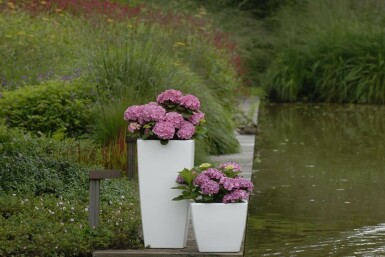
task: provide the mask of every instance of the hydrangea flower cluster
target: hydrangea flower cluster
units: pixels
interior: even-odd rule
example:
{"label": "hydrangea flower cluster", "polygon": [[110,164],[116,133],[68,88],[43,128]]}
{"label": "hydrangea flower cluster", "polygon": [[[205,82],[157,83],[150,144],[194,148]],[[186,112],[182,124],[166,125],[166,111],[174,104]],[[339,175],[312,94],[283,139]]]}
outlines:
{"label": "hydrangea flower cluster", "polygon": [[184,95],[180,90],[170,89],[159,94],[156,101],[143,105],[135,105],[128,107],[124,113],[124,118],[128,123],[128,132],[135,136],[145,139],[159,139],[163,142],[174,139],[187,140],[193,138],[196,134],[205,134],[204,122],[205,124],[205,114],[199,110],[200,106],[200,102],[198,98],[190,94]]}
{"label": "hydrangea flower cluster", "polygon": [[254,186],[251,181],[240,176],[241,168],[239,164],[232,162],[228,162],[213,168],[211,164],[205,163],[191,169],[185,169],[179,173],[175,181],[180,185],[174,188],[183,190],[182,194],[173,200],[178,200],[191,199],[196,202],[211,203],[215,202],[228,203],[234,203],[243,201],[248,199],[249,195],[253,190]]}

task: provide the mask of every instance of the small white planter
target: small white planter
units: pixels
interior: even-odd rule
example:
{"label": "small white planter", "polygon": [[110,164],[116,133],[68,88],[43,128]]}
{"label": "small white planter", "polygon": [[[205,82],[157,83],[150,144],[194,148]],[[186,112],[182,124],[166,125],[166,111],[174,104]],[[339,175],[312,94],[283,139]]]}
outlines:
{"label": "small white planter", "polygon": [[190,203],[191,207],[193,226],[199,252],[239,252],[241,247],[242,242],[246,225],[248,202],[238,203],[230,203],[226,204],[222,203],[197,203],[194,202]]}
{"label": "small white planter", "polygon": [[138,173],[140,197],[144,245],[153,248],[183,248],[186,246],[189,218],[189,201],[171,201],[176,197],[181,193],[179,191],[171,188],[179,185],[175,181],[179,171],[185,168],[191,169],[194,164],[194,151],[195,145],[193,140],[170,140],[167,145],[161,145],[160,141],[156,140],[137,140],[138,154]]}

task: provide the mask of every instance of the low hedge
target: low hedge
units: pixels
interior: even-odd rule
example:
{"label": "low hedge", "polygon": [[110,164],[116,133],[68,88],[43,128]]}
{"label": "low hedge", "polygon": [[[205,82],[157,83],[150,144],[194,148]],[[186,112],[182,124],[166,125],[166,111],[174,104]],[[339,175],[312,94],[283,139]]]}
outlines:
{"label": "low hedge", "polygon": [[106,181],[102,183],[101,194],[101,209],[99,226],[91,229],[88,224],[88,207],[87,190],[75,196],[57,197],[46,195],[36,197],[30,194],[0,194],[0,202],[5,204],[0,204],[0,256],[6,256],[10,257],[17,256],[53,257],[58,256],[92,256],[92,252],[98,249],[129,249],[142,247],[143,243],[140,232],[140,216],[136,183],[124,180]]}
{"label": "low hedge", "polygon": [[[137,183],[123,179],[102,181],[100,199],[101,204],[100,223],[97,228],[90,228],[88,224],[88,171],[95,166],[90,160],[77,155],[75,149],[69,153],[67,149],[73,145],[73,139],[60,141],[50,138],[33,136],[14,129],[10,129],[0,126],[0,204],[0,249],[0,256],[91,256],[93,251],[97,249],[136,248],[143,246],[140,230],[140,216]],[[90,149],[89,142],[85,143],[84,149]],[[94,158],[96,165],[99,159]]]}
{"label": "low hedge", "polygon": [[72,136],[78,136],[89,132],[88,128],[89,124],[91,107],[96,98],[93,85],[81,79],[70,81],[48,81],[40,85],[34,86],[26,86],[13,91],[4,91],[0,100],[0,116],[4,117],[7,126],[23,128],[29,131],[37,133],[56,135],[57,137]]}

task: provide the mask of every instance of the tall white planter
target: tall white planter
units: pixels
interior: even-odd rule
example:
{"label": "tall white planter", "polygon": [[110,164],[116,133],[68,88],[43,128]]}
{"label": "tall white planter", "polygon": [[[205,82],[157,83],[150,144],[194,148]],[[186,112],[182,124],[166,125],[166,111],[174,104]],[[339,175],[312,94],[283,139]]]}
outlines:
{"label": "tall white planter", "polygon": [[199,251],[202,252],[239,252],[241,247],[242,242],[246,225],[248,202],[236,203],[230,203],[226,204],[222,203],[194,203],[191,203],[192,218],[194,231]]}
{"label": "tall white planter", "polygon": [[171,188],[179,185],[175,181],[179,171],[185,168],[191,169],[194,164],[194,151],[195,145],[193,140],[170,140],[167,145],[161,145],[160,141],[156,140],[137,140],[138,154],[138,172],[141,210],[144,242],[145,246],[153,248],[182,248],[186,246],[189,217],[189,205],[188,201],[173,201],[171,200],[179,195],[180,191]]}

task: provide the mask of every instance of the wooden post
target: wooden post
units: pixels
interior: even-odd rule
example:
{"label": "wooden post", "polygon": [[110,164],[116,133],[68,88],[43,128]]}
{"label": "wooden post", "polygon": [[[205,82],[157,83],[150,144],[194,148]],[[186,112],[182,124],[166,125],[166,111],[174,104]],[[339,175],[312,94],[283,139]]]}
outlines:
{"label": "wooden post", "polygon": [[92,228],[96,228],[99,222],[100,204],[100,180],[105,179],[121,178],[122,175],[120,171],[110,170],[105,170],[103,171],[90,171],[89,176],[89,212],[89,226]]}
{"label": "wooden post", "polygon": [[89,204],[89,226],[92,228],[96,228],[99,222],[100,202],[99,204],[100,186],[100,179],[90,179],[89,184],[89,195],[90,199]]}
{"label": "wooden post", "polygon": [[129,137],[127,135],[126,139],[127,147],[127,177],[132,180],[135,179],[136,179],[137,175],[136,169],[137,165],[137,138]]}

